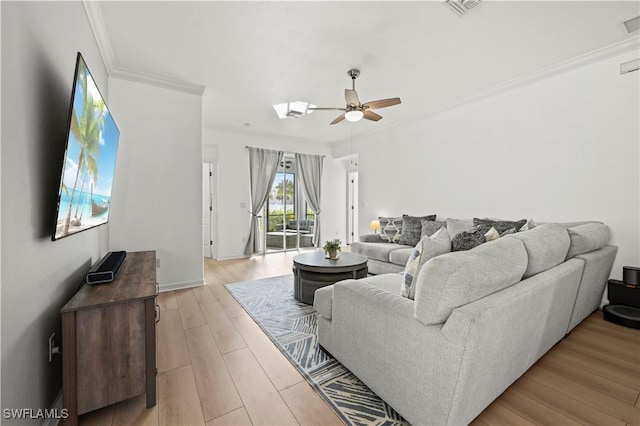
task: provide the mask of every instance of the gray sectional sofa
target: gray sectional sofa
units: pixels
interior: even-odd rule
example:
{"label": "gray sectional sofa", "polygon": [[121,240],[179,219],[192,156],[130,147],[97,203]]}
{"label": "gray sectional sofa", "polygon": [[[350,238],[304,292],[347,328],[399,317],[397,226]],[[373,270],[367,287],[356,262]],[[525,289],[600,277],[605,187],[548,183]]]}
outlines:
{"label": "gray sectional sofa", "polygon": [[415,301],[400,295],[404,274],[387,273],[356,280],[346,280],[316,291],[314,305],[318,313],[318,336],[320,344],[411,423],[417,425],[462,425],[470,422],[547,351],[598,307],[617,252],[616,246],[607,245],[610,230],[602,223],[590,223],[570,228],[556,224],[546,224],[488,242],[470,250],[443,254],[426,261],[415,278]]}

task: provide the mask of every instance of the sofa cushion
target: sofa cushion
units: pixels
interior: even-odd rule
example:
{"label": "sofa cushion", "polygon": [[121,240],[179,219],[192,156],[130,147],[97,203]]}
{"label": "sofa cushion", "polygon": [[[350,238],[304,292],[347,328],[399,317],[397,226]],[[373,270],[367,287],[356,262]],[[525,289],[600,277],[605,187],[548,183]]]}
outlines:
{"label": "sofa cushion", "polygon": [[520,281],[527,267],[527,253],[521,240],[505,237],[482,245],[468,251],[448,253],[429,259],[418,275],[414,310],[415,317],[426,325],[443,323],[456,308],[508,287]]}
{"label": "sofa cushion", "polygon": [[513,234],[507,237],[517,239],[523,242],[528,255],[528,265],[523,278],[527,278],[541,272],[549,269],[561,263],[565,260],[569,246],[569,236],[565,227],[558,224],[549,223],[547,224],[539,225],[530,230]]}
{"label": "sofa cushion", "polygon": [[411,248],[403,246],[399,246],[401,247],[389,253],[389,262],[398,265],[404,266],[407,264],[408,260],[411,256],[415,248]]}
{"label": "sofa cushion", "polygon": [[482,244],[488,241],[487,240],[485,235],[492,227],[488,225],[479,225],[472,229],[473,230],[459,232],[452,239],[452,251],[462,251],[469,250]]}
{"label": "sofa cushion", "polygon": [[379,217],[381,237],[384,241],[392,243],[398,243],[401,237],[402,225],[403,221],[402,217]]}
{"label": "sofa cushion", "polygon": [[359,241],[362,242],[382,242],[381,234],[373,233],[374,234],[369,233],[371,234],[364,234],[359,236]]}
{"label": "sofa cushion", "polygon": [[487,218],[473,218],[473,224],[477,226],[478,225],[489,225],[494,228],[500,233],[515,227],[517,231],[527,223],[527,219],[523,219],[516,221],[511,221],[499,220]]}
{"label": "sofa cushion", "polygon": [[591,223],[567,228],[570,239],[570,246],[566,258],[569,259],[575,256],[599,249],[605,246],[608,242],[610,238],[610,231],[608,226],[601,223]]}
{"label": "sofa cushion", "polygon": [[[389,257],[392,252],[399,249],[411,249],[411,246],[405,246],[394,243],[381,242],[377,243],[372,243],[354,242],[351,246],[351,251],[361,254],[369,258],[385,262],[391,262]],[[406,257],[405,262],[406,264]]]}
{"label": "sofa cushion", "polygon": [[374,276],[370,276],[356,281],[363,282],[374,286],[382,290],[384,290],[395,295],[398,295],[403,281],[403,275],[400,273],[391,273],[387,274],[383,274]]}
{"label": "sofa cushion", "polygon": [[474,229],[473,221],[471,219],[467,220],[461,220],[457,219],[447,218],[446,221],[447,225],[446,226],[452,240],[458,233],[465,231],[469,231]]}
{"label": "sofa cushion", "polygon": [[403,215],[403,218],[401,234],[399,241],[400,244],[413,246],[417,245],[421,238],[422,224],[422,220],[431,221],[435,220],[436,215],[431,215],[420,217],[416,217],[407,215]]}
{"label": "sofa cushion", "polygon": [[425,236],[431,236],[444,227],[445,229],[447,225],[447,221],[425,220],[421,220],[421,238]]}
{"label": "sofa cushion", "polygon": [[451,251],[451,241],[448,232],[442,228],[430,237],[427,236],[423,237],[413,250],[411,255],[407,261],[404,273],[404,284],[402,287],[401,295],[410,299],[415,299],[415,282],[420,270],[427,261],[434,257]]}
{"label": "sofa cushion", "polygon": [[[370,276],[357,281],[370,284],[380,289],[396,295],[399,294],[403,279],[402,274],[394,273],[388,273],[374,276]],[[315,291],[313,307],[317,313],[326,319],[331,320],[332,317],[334,286],[330,285],[318,289]]]}
{"label": "sofa cushion", "polygon": [[571,222],[560,222],[557,224],[561,225],[566,228],[571,228],[587,224],[592,224],[594,223],[599,224],[603,224],[602,222],[598,221],[573,221]]}

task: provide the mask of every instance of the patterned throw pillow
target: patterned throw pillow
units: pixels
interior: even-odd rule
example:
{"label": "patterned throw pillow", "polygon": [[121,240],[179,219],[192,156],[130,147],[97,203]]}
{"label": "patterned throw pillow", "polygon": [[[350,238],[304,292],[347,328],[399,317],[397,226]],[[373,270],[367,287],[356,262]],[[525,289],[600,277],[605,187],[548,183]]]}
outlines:
{"label": "patterned throw pillow", "polygon": [[432,236],[436,232],[442,228],[447,228],[447,222],[445,221],[425,220],[421,220],[421,237],[428,236]]}
{"label": "patterned throw pillow", "polygon": [[[405,267],[403,284],[401,287],[401,296],[409,298],[410,293],[415,279],[419,271],[419,269],[422,251],[422,241],[420,241],[413,250],[409,258]],[[415,295],[415,289],[414,292]]]}
{"label": "patterned throw pillow", "polygon": [[475,226],[482,225],[488,225],[495,228],[499,233],[501,233],[509,229],[515,227],[517,231],[524,226],[528,220],[524,219],[517,221],[505,221],[501,220],[485,219],[473,218],[473,223]]}
{"label": "patterned throw pillow", "polygon": [[406,265],[404,275],[404,281],[401,290],[401,296],[406,297],[413,300],[415,298],[416,282],[417,277],[423,265],[430,259],[437,256],[451,251],[451,240],[447,231],[443,227],[430,237],[424,236],[416,246]]}
{"label": "patterned throw pillow", "polygon": [[525,225],[521,227],[522,228],[516,230],[516,232],[521,232],[525,231],[530,230],[538,226],[538,223],[534,222],[533,219],[529,219],[525,224]]}
{"label": "patterned throw pillow", "polygon": [[400,244],[414,246],[420,241],[422,234],[422,220],[429,221],[435,220],[436,215],[431,215],[420,217],[416,217],[407,215],[403,215],[403,221],[401,235],[399,242]]}
{"label": "patterned throw pillow", "polygon": [[[517,231],[515,227],[511,228],[506,230],[501,233],[500,232],[500,237],[504,237],[503,236],[516,233]],[[522,228],[521,229],[522,231]]]}
{"label": "patterned throw pillow", "polygon": [[457,234],[455,236],[452,240],[452,251],[460,251],[469,250],[482,244],[487,241],[485,235],[492,227],[488,225],[479,225],[470,231],[464,231]]}
{"label": "patterned throw pillow", "polygon": [[398,243],[401,236],[402,225],[403,221],[402,217],[379,217],[380,227],[381,232],[380,236],[385,242]]}

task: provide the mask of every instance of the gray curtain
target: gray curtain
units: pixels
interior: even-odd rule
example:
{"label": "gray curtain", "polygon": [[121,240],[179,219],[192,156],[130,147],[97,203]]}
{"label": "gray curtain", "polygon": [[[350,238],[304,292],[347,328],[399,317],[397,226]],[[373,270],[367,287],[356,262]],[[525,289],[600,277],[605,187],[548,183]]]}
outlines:
{"label": "gray curtain", "polygon": [[321,202],[321,183],[323,163],[323,156],[306,154],[295,154],[297,169],[297,176],[302,187],[304,195],[309,205],[314,212],[315,216],[313,243],[315,247],[319,247],[320,237],[320,224]]}
{"label": "gray curtain", "polygon": [[250,215],[251,213],[250,232],[245,251],[245,255],[251,255],[259,252],[259,238],[258,215],[267,200],[278,168],[283,155],[283,151],[275,151],[248,147],[249,153],[249,161],[251,200]]}

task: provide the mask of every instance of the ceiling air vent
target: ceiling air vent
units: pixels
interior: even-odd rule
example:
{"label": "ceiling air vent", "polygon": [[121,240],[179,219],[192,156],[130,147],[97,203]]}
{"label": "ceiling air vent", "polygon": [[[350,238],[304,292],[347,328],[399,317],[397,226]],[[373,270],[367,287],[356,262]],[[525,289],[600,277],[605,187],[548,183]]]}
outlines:
{"label": "ceiling air vent", "polygon": [[476,6],[480,3],[480,0],[462,0],[462,5],[468,10],[470,10]]}
{"label": "ceiling air vent", "polygon": [[638,16],[623,22],[623,24],[625,27],[626,31],[630,34],[636,32],[640,30],[640,16]]}
{"label": "ceiling air vent", "polygon": [[640,70],[640,59],[634,59],[636,60],[629,61],[621,64],[620,67],[620,73],[621,75]]}
{"label": "ceiling air vent", "polygon": [[458,15],[461,16],[479,4],[481,0],[444,0],[444,4],[445,4],[454,12]]}

